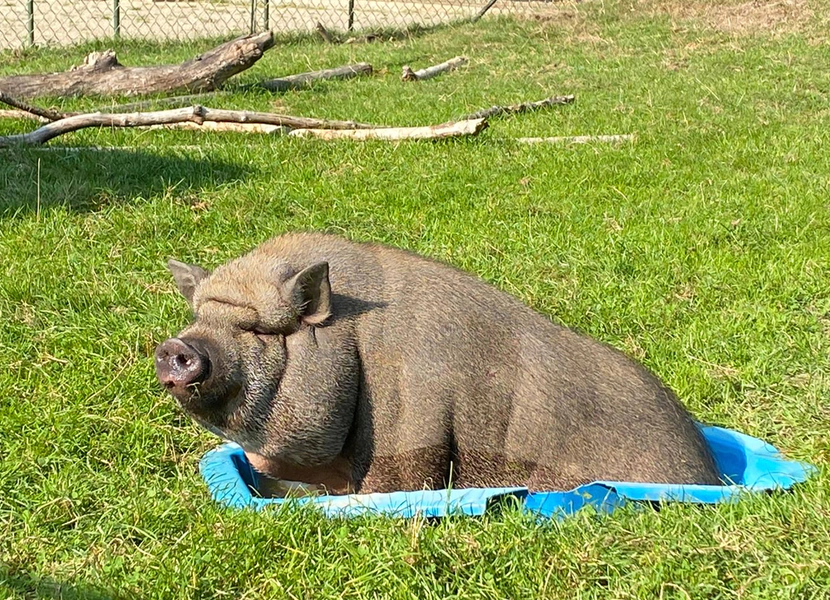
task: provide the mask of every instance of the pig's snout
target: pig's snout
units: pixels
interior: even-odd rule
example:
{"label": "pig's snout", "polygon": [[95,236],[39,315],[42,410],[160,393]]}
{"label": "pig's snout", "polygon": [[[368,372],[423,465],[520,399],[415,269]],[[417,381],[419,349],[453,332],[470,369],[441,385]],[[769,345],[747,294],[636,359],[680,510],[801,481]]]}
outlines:
{"label": "pig's snout", "polygon": [[162,385],[169,389],[175,395],[188,394],[187,388],[205,380],[210,373],[210,361],[206,353],[200,352],[189,344],[178,338],[172,338],[165,341],[158,346],[155,353],[155,361],[157,376]]}

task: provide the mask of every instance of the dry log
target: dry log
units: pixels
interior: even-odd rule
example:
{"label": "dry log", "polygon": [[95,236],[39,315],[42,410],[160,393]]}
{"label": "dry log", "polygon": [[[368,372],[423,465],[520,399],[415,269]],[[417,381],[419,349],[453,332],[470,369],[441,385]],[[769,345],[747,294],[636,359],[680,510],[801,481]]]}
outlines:
{"label": "dry log", "polygon": [[430,79],[444,72],[454,70],[468,62],[467,57],[459,56],[437,65],[416,71],[414,71],[407,65],[403,65],[402,81],[420,81]]}
{"label": "dry log", "polygon": [[0,78],[0,89],[13,96],[28,98],[42,96],[76,96],[93,94],[110,95],[128,95],[183,91],[195,92],[212,90],[221,86],[226,80],[253,65],[274,42],[272,32],[239,37],[181,64],[146,67],[123,67],[118,61],[114,52],[110,50],[89,54],[82,65],[60,73],[21,75]]}
{"label": "dry log", "polygon": [[315,81],[330,79],[346,79],[366,74],[371,75],[373,71],[372,65],[367,63],[359,63],[351,65],[347,65],[335,68],[311,72],[302,73],[265,81],[259,85],[270,91],[284,91],[310,87]]}
{"label": "dry log", "polygon": [[326,140],[346,139],[355,140],[379,140],[392,141],[436,139],[476,135],[487,127],[487,119],[474,119],[431,126],[419,127],[384,128],[353,130],[307,129],[296,129],[290,132],[288,136],[299,137],[314,137]]}
{"label": "dry log", "polygon": [[324,129],[371,129],[377,126],[349,121],[335,121],[276,114],[206,108],[197,105],[192,107],[153,112],[117,114],[107,113],[94,113],[77,115],[49,123],[29,133],[0,137],[0,148],[15,145],[40,145],[60,135],[90,127],[114,127],[123,128],[186,122],[201,124],[206,121],[237,123],[258,123],[297,128]]}
{"label": "dry log", "polygon": [[604,135],[582,136],[537,137],[528,137],[516,138],[516,142],[533,144],[538,143],[565,144],[582,144],[596,142],[603,143],[616,144],[634,141],[636,135],[632,134],[621,134],[619,135]]}
{"label": "dry log", "polygon": [[572,94],[567,96],[554,96],[538,101],[506,106],[494,106],[458,118],[463,119],[488,118],[495,116],[499,116],[507,114],[515,114],[533,111],[552,106],[569,104],[573,103],[575,99]]}

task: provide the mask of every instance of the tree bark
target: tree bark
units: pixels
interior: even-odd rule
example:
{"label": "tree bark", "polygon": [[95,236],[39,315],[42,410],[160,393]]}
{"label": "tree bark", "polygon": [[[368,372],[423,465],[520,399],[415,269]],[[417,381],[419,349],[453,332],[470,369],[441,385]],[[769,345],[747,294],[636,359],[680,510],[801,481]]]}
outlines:
{"label": "tree bark", "polygon": [[226,80],[253,65],[274,42],[272,32],[265,32],[260,34],[244,36],[221,45],[199,56],[180,64],[148,67],[127,67],[120,65],[113,50],[89,54],[82,65],[60,73],[21,75],[0,78],[0,90],[12,96],[26,98],[45,96],[118,95],[130,95],[186,91],[191,92],[209,91],[220,87]]}
{"label": "tree bark", "polygon": [[366,74],[371,75],[373,71],[372,65],[367,63],[359,63],[351,65],[347,65],[335,68],[311,72],[302,73],[265,81],[261,82],[261,86],[270,91],[285,91],[293,89],[308,88],[316,81],[328,79],[346,79]]}
{"label": "tree bark", "polygon": [[368,140],[400,141],[407,140],[431,140],[476,135],[487,127],[486,119],[475,119],[422,127],[381,128],[356,130],[342,130],[299,128],[290,132],[288,136],[297,137],[314,137],[326,140],[346,139],[363,141]]}

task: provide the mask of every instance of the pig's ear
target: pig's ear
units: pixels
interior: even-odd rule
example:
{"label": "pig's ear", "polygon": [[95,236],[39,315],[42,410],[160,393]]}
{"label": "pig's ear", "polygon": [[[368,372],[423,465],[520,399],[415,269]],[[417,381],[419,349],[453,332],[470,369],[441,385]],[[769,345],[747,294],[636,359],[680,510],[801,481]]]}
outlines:
{"label": "pig's ear", "polygon": [[321,262],[308,267],[292,277],[284,285],[287,298],[291,298],[298,308],[301,319],[306,323],[312,325],[320,324],[331,315],[331,288],[329,278],[329,266],[327,262]]}
{"label": "pig's ear", "polygon": [[195,265],[190,265],[170,258],[167,264],[180,292],[184,296],[188,303],[192,305],[194,292],[199,283],[209,275],[207,271],[200,267]]}

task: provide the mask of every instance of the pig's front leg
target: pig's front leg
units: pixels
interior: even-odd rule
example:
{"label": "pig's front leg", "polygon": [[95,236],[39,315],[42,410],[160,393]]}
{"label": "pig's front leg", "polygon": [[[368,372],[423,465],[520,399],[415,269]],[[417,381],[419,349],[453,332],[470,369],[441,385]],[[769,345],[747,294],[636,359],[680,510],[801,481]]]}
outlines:
{"label": "pig's front leg", "polygon": [[345,494],[353,492],[349,474],[350,466],[347,462],[340,460],[321,467],[299,467],[285,464],[276,459],[266,457],[256,453],[246,452],[246,457],[259,476],[258,492],[264,497],[296,497],[313,496],[327,494]]}

